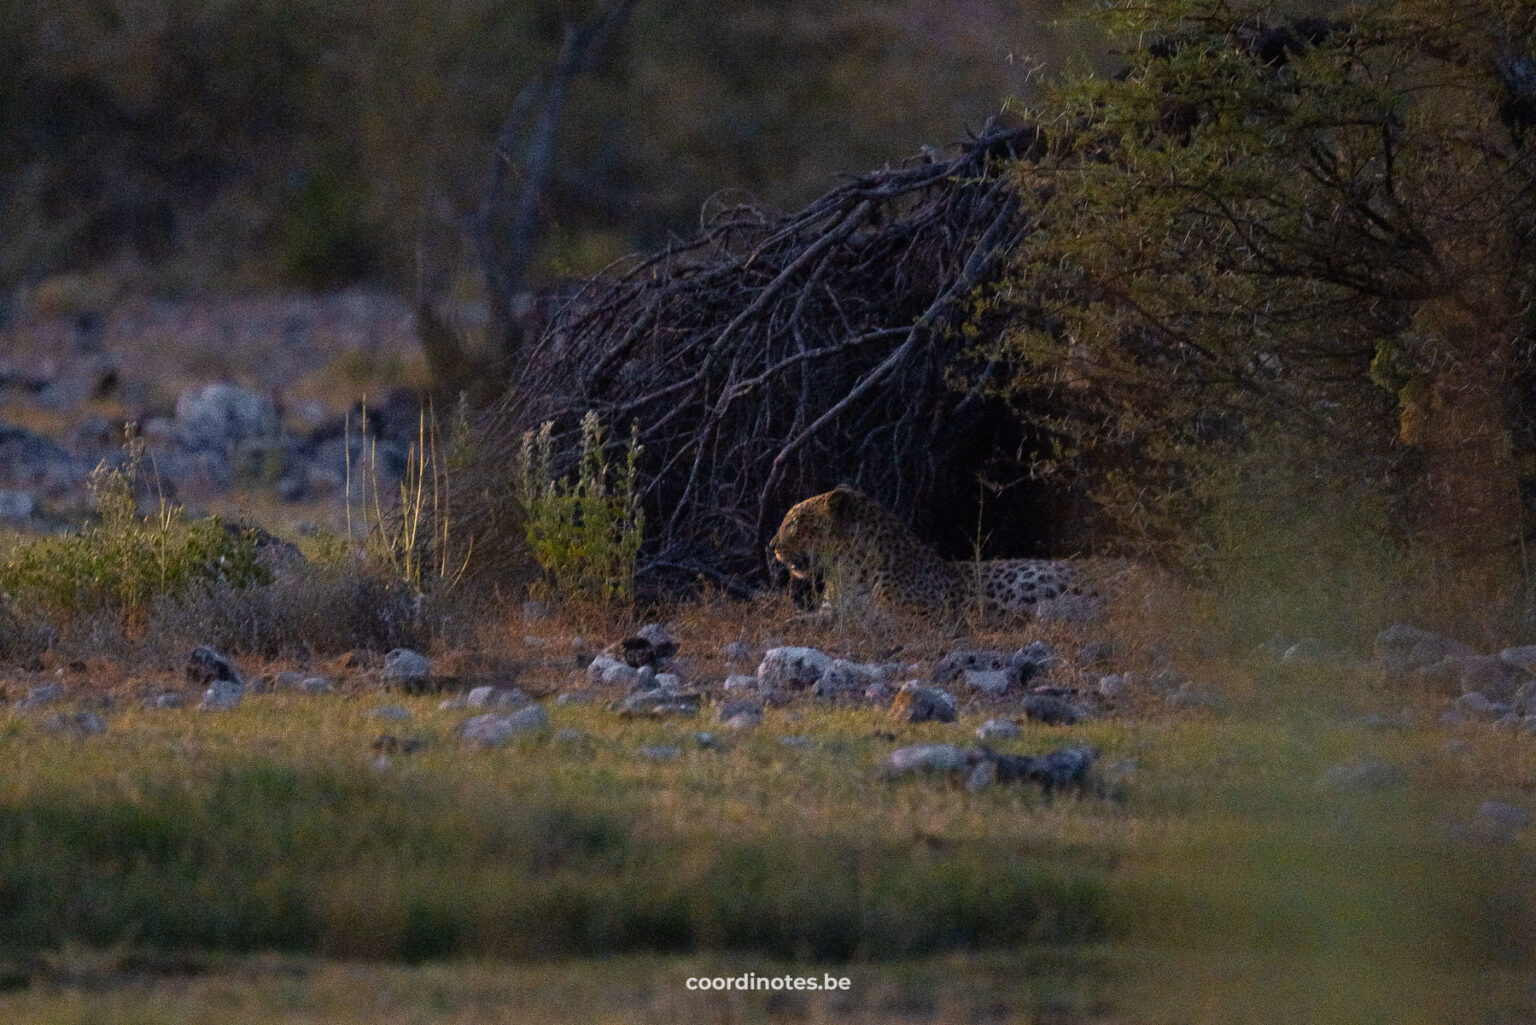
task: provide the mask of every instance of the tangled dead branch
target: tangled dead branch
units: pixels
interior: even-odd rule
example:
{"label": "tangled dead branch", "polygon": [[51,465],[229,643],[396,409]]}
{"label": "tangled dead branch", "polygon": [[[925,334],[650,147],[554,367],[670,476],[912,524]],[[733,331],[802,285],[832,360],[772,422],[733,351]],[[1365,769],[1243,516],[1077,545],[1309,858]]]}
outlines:
{"label": "tangled dead branch", "polygon": [[[850,179],[792,215],[775,218],[748,204],[707,209],[700,234],[587,283],[562,309],[513,373],[509,390],[493,419],[493,458],[506,457],[523,431],[554,418],[558,435],[573,440],[578,419],[592,409],[621,433],[633,421],[640,425],[648,535],[640,566],[641,582],[662,589],[704,576],[735,590],[762,574],[764,542],[789,504],[843,481],[861,486],[912,519],[934,498],[972,489],[987,463],[1017,456],[1017,422],[974,389],[967,393],[951,384],[979,337],[1001,326],[1002,313],[978,313],[972,298],[998,271],[1031,223],[1001,165],[1032,157],[1041,144],[1035,128],[984,131],[948,159],[927,158]],[[985,368],[970,366],[969,380],[985,381]]]}

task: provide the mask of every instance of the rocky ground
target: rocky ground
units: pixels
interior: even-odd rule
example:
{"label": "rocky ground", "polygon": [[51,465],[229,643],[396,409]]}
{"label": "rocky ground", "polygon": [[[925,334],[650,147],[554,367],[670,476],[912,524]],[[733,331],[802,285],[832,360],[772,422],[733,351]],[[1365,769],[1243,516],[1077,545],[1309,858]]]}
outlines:
{"label": "rocky ground", "polygon": [[199,508],[219,508],[235,496],[287,506],[292,519],[334,520],[350,475],[355,483],[365,465],[383,488],[391,489],[420,430],[419,405],[410,386],[421,381],[410,310],[397,298],[370,292],[183,301],[119,298],[102,304],[59,302],[0,326],[0,523],[47,528],[76,522],[89,507],[86,484],[94,466],[123,459],[125,424],[144,440],[158,483],[158,496]]}

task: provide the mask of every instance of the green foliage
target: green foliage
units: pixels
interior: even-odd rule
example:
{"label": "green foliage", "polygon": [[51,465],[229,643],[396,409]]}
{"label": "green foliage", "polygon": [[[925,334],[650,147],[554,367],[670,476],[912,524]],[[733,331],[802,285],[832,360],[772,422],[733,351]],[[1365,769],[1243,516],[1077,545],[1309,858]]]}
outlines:
{"label": "green foliage", "polygon": [[267,582],[271,576],[258,560],[256,536],[229,528],[217,517],[189,521],[182,508],[162,502],[158,511],[146,518],[137,512],[135,490],[144,470],[142,442],[131,441],[128,460],[120,467],[98,466],[90,482],[100,510],[100,521],[77,533],[16,537],[0,558],[0,591],[7,592],[21,609],[38,611],[59,623],[89,617],[111,616],[124,626],[141,626],[152,601],[181,595],[198,586],[215,584],[236,589]]}
{"label": "green foliage", "polygon": [[642,448],[638,440],[638,424],[632,424],[630,439],[617,465],[611,460],[605,428],[594,410],[582,418],[579,460],[569,480],[556,470],[552,422],[546,422],[539,431],[525,433],[515,470],[515,485],[522,505],[527,540],[553,591],[564,599],[603,603],[632,601],[636,561],[643,536],[644,521],[636,475]]}
{"label": "green foliage", "polygon": [[1536,16],[1528,6],[1461,0],[1452,19],[1412,0],[1372,4],[1331,22],[1301,20],[1263,3],[1214,0],[1110,3],[1104,21],[1131,45],[1124,75],[1060,79],[1035,112],[1053,141],[1047,158],[1018,167],[1020,191],[1040,206],[1038,229],[1020,248],[1012,281],[996,295],[1024,313],[1024,325],[991,353],[1014,370],[1008,390],[1033,422],[1058,437],[1062,455],[1048,468],[1087,473],[1094,498],[1130,536],[1183,562],[1213,543],[1223,520],[1251,514],[1217,508],[1261,453],[1277,462],[1272,473],[1296,484],[1267,492],[1270,525],[1279,530],[1303,509],[1290,503],[1316,490],[1307,479],[1371,482],[1376,536],[1414,535],[1432,547],[1449,537],[1487,538],[1488,548],[1466,558],[1507,567],[1516,561],[1510,506],[1517,491],[1511,439],[1529,438],[1516,381],[1532,367],[1517,315],[1532,293],[1530,143],[1507,119],[1499,67],[1536,48]]}

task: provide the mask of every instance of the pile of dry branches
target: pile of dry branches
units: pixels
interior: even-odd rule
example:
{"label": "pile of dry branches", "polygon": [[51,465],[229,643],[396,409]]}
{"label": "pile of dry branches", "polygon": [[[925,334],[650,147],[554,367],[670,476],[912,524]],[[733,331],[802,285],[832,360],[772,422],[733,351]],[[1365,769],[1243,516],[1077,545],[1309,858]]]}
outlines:
{"label": "pile of dry branches", "polygon": [[848,180],[791,216],[773,218],[751,205],[719,206],[706,214],[701,234],[591,281],[558,311],[542,336],[524,351],[495,417],[497,457],[509,455],[522,432],[554,418],[558,436],[573,442],[579,417],[594,408],[619,437],[636,421],[646,450],[642,464],[647,522],[641,581],[662,589],[705,576],[733,590],[762,575],[763,545],[790,504],[841,482],[856,483],[910,519],[959,490],[974,492],[976,473],[1006,445],[995,432],[1004,412],[978,392],[954,387],[956,369],[978,382],[987,374],[964,355],[1002,316],[977,316],[972,299],[999,271],[1030,223],[1004,170],[1007,161],[1032,158],[1041,142],[1035,129],[987,129],[946,160],[937,154]]}

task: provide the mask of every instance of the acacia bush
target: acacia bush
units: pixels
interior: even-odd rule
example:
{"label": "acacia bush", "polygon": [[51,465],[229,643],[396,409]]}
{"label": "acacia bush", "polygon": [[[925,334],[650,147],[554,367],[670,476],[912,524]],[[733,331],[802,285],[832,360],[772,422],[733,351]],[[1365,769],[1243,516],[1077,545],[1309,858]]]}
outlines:
{"label": "acacia bush", "polygon": [[[1407,558],[1421,581],[1460,586],[1462,602],[1430,599],[1432,617],[1482,618],[1492,605],[1518,614],[1533,507],[1532,296],[1536,294],[1536,160],[1536,8],[1500,0],[1459,0],[1451,5],[1395,0],[1322,17],[1289,17],[1268,4],[1159,0],[1106,6],[1108,26],[1132,43],[1122,75],[1059,79],[1034,111],[1051,142],[1041,160],[1015,164],[1018,191],[1039,203],[1036,227],[1016,250],[1012,275],[986,298],[1021,311],[1014,330],[985,353],[997,360],[1025,419],[1054,434],[1059,452],[1043,468],[1083,482],[1115,528],[1174,561],[1221,573],[1251,569],[1267,539],[1309,520],[1339,541]],[[1230,530],[1258,515],[1272,530]],[[1290,583],[1307,582],[1302,560]]]}

